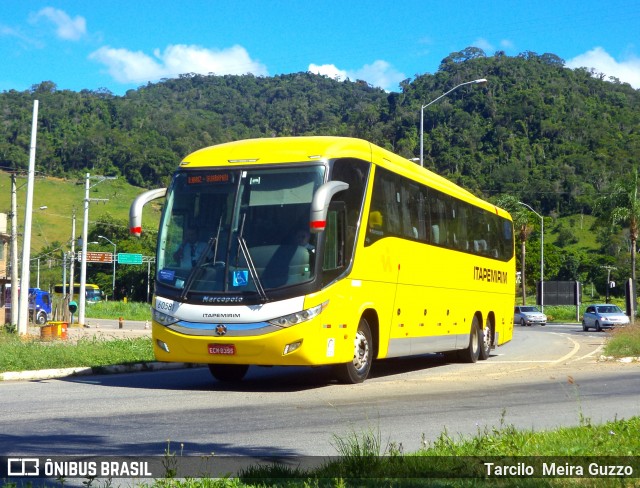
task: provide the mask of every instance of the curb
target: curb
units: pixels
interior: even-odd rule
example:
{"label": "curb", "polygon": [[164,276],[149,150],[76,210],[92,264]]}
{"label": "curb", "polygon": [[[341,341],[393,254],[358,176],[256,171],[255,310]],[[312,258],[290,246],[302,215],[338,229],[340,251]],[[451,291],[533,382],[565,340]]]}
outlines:
{"label": "curb", "polygon": [[63,378],[73,376],[85,376],[97,374],[117,374],[137,372],[168,370],[200,367],[203,365],[191,363],[170,363],[148,362],[130,364],[88,367],[81,367],[37,370],[16,372],[8,372],[0,373],[0,382],[5,381],[10,381],[41,380]]}
{"label": "curb", "polygon": [[604,356],[600,356],[600,361],[606,362],[610,362],[631,363],[640,362],[640,357],[622,357],[606,356],[602,355]]}

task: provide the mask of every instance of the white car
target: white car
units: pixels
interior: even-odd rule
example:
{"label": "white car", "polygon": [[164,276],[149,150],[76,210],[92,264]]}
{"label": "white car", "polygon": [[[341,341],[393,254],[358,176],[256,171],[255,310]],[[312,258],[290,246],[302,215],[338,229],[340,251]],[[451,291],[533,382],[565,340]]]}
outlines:
{"label": "white car", "polygon": [[522,326],[530,326],[535,324],[545,326],[547,321],[547,316],[543,313],[535,306],[515,306],[514,313],[514,324],[518,323]]}
{"label": "white car", "polygon": [[604,328],[612,328],[616,326],[628,325],[630,322],[629,318],[618,306],[610,304],[598,304],[588,306],[583,315],[582,325],[583,327],[583,331],[588,331],[589,328],[595,328],[596,331],[600,331]]}

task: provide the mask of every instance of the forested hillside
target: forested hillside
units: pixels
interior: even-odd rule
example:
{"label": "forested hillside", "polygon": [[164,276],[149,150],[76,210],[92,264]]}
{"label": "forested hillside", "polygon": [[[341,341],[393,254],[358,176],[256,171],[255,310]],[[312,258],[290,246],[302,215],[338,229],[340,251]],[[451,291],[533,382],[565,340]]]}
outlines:
{"label": "forested hillside", "polygon": [[[595,214],[598,198],[618,188],[640,164],[640,92],[619,81],[585,69],[569,70],[557,55],[526,52],[513,58],[499,52],[490,57],[478,48],[468,48],[444,58],[436,74],[423,74],[404,81],[399,92],[388,93],[357,80],[339,81],[308,73],[266,77],[186,74],[116,96],[105,90],[75,92],[57,89],[54,81],[44,81],[26,92],[11,91],[0,93],[0,168],[27,170],[33,100],[40,100],[37,163],[38,173],[83,180],[85,173],[123,176],[130,184],[146,188],[165,186],[181,158],[200,147],[242,138],[299,135],[336,135],[362,137],[408,158],[419,158],[420,108],[458,84],[484,77],[489,83],[462,87],[425,109],[424,164],[483,197],[525,202],[545,217],[545,279],[578,279],[602,291],[607,287],[604,266],[615,265],[618,280],[630,276],[628,232],[584,216]],[[539,220],[530,214],[523,235],[527,235],[526,276],[530,288],[539,277],[540,249]],[[118,281],[133,293],[147,277],[142,272],[131,278],[118,268]],[[109,269],[91,279],[103,285],[111,282]],[[120,235],[118,248],[127,249],[126,235]],[[60,248],[59,243],[51,243],[47,255]],[[100,226],[90,230],[91,239],[100,233]]]}
{"label": "forested hillside", "polygon": [[640,162],[640,92],[623,83],[583,69],[569,70],[558,56],[526,52],[514,58],[498,53],[490,57],[475,47],[445,57],[436,74],[425,74],[403,82],[401,92],[386,93],[361,81],[338,81],[305,72],[274,77],[185,75],[130,91],[120,98],[104,90],[75,92],[57,90],[54,81],[45,81],[25,92],[10,91],[0,94],[0,168],[27,168],[32,99],[40,99],[37,170],[50,175],[78,175],[89,169],[95,173],[124,176],[131,184],[147,188],[164,184],[179,160],[188,153],[207,145],[243,138],[294,135],[340,135],[362,137],[409,158],[419,157],[419,125],[420,107],[457,84],[477,78],[488,78],[488,85],[463,87],[425,110],[425,164],[484,197],[509,192],[547,214],[591,213],[594,197]]}

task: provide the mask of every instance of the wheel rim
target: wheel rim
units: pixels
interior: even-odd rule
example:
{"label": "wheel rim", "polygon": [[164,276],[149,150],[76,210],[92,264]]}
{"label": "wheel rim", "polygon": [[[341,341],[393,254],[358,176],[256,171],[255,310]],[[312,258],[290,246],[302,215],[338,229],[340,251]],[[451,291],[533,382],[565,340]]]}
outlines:
{"label": "wheel rim", "polygon": [[482,332],[483,336],[482,339],[482,343],[484,351],[489,351],[491,346],[491,329],[489,321],[488,320],[483,331]]}
{"label": "wheel rim", "polygon": [[471,345],[473,353],[475,354],[479,353],[480,342],[479,333],[479,329],[478,327],[474,327],[474,331],[471,336]]}
{"label": "wheel rim", "polygon": [[369,346],[366,335],[359,329],[355,337],[354,346],[354,357],[353,364],[357,372],[360,373],[365,370],[368,364],[369,350]]}

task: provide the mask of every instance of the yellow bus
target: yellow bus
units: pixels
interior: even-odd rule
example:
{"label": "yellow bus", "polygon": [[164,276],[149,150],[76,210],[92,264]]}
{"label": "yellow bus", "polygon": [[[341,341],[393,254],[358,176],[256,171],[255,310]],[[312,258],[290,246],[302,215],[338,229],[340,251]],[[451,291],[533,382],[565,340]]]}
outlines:
{"label": "yellow bus", "polygon": [[[330,137],[285,137],[232,142],[195,151],[181,162],[168,189],[151,190],[137,197],[130,209],[131,233],[140,235],[143,205],[154,199],[166,196],[158,237],[155,294],[152,304],[152,331],[155,356],[159,361],[207,363],[213,376],[220,381],[241,381],[250,365],[333,365],[338,380],[348,383],[364,382],[375,359],[443,352],[453,359],[470,363],[489,357],[491,349],[512,339],[515,268],[513,223],[508,213],[426,169],[361,139]],[[182,243],[187,233],[194,242]]]}
{"label": "yellow bus", "polygon": [[[102,301],[104,297],[104,294],[102,290],[100,290],[99,286],[95,284],[90,284],[88,282],[85,286],[85,299],[87,304],[91,304]],[[63,290],[65,290],[68,295],[71,293],[70,284],[66,284],[66,287],[61,284],[55,284],[54,287],[54,293],[55,295],[63,298]],[[74,284],[73,295],[74,299],[78,298],[80,291],[80,286],[79,282]]]}

